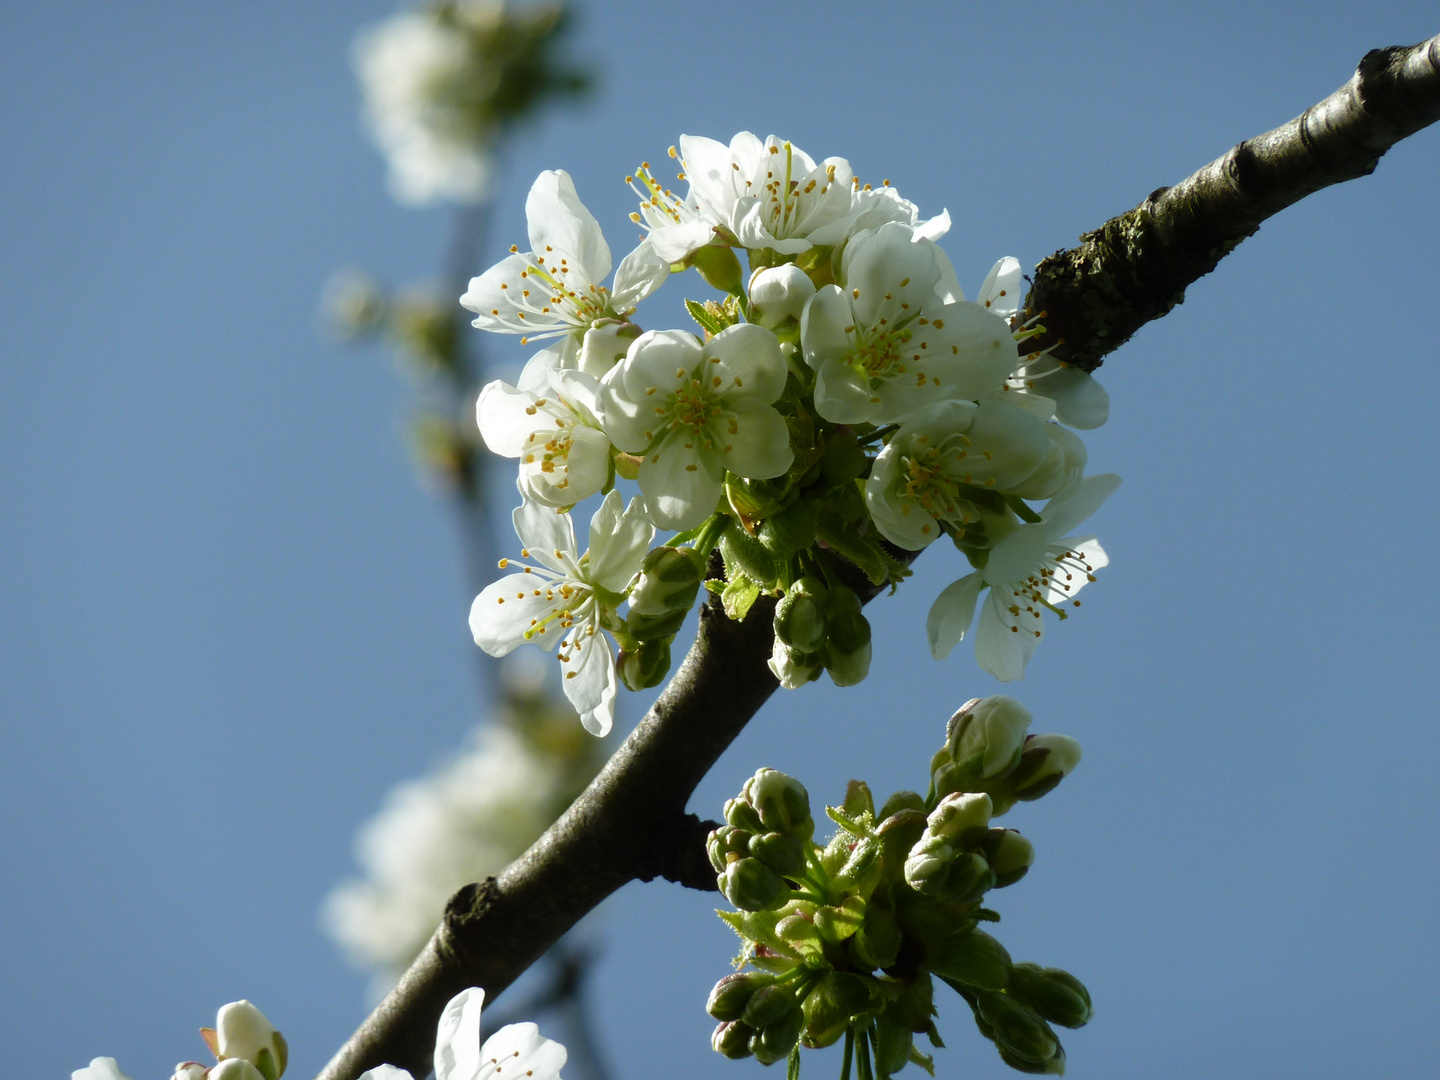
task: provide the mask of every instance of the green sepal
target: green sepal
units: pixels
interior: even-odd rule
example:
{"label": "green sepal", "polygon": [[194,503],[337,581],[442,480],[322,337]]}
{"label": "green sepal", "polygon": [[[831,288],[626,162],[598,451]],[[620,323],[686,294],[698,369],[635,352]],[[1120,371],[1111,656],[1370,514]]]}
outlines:
{"label": "green sepal", "polygon": [[866,918],[867,906],[866,901],[860,897],[852,895],[847,897],[838,905],[826,905],[818,907],[813,916],[814,924],[820,935],[825,941],[836,944],[841,943],[856,933],[861,927]]}
{"label": "green sepal", "polygon": [[728,618],[734,621],[743,621],[761,594],[761,586],[744,573],[736,571],[731,578],[724,586],[720,594],[723,608]]}

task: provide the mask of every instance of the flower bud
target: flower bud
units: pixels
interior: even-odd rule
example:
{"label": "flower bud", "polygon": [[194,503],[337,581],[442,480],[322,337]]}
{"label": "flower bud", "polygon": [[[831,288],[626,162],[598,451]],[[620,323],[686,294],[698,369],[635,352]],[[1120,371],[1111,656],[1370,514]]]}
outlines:
{"label": "flower bud", "polygon": [[1059,1047],[1058,1040],[1043,1019],[1031,1008],[1007,994],[987,992],[977,994],[977,1011],[991,1027],[996,1045],[1010,1050],[1019,1058],[1037,1063],[1043,1063],[1054,1057]]}
{"label": "flower bud", "polygon": [[978,841],[986,828],[992,815],[992,801],[989,795],[982,793],[953,793],[943,798],[927,818],[926,833],[961,847],[966,847]]}
{"label": "flower bud", "polygon": [[766,1065],[772,1064],[785,1058],[795,1046],[805,1022],[804,1012],[798,1004],[794,1004],[789,1012],[776,1021],[768,1025],[750,1040],[750,1049],[760,1063]]}
{"label": "flower bud", "polygon": [[958,777],[964,780],[987,780],[1004,774],[1017,764],[1032,715],[1018,700],[1005,695],[993,695],[986,698],[969,702],[952,717],[947,726],[947,747]]}
{"label": "flower bud", "polygon": [[852,973],[843,973],[831,970],[823,977],[807,997],[803,1005],[805,1021],[803,1032],[804,1044],[809,1047],[824,1047],[832,1044],[844,1034],[853,1015],[867,1006],[870,998],[869,989],[865,979]]}
{"label": "flower bud", "polygon": [[763,911],[780,905],[790,891],[789,887],[779,874],[755,858],[741,858],[726,865],[717,878],[717,888],[736,908],[746,911]]}
{"label": "flower bud", "polygon": [[752,836],[749,842],[749,854],[780,874],[787,876],[799,875],[805,869],[805,842],[795,833],[772,832]]}
{"label": "flower bud", "polygon": [[205,1080],[207,1070],[203,1064],[192,1061],[187,1061],[176,1064],[171,1080]]}
{"label": "flower bud", "polygon": [[1044,1061],[1035,1061],[1020,1057],[1001,1044],[996,1046],[1002,1060],[1013,1069],[1020,1072],[1031,1074],[1063,1075],[1065,1071],[1065,1054],[1062,1046],[1057,1043],[1056,1053]]}
{"label": "flower bud", "polygon": [[927,965],[935,973],[980,989],[1001,990],[1008,984],[1011,962],[1008,952],[997,940],[979,929],[970,929],[932,944],[927,953]]}
{"label": "flower bud", "polygon": [[733,973],[722,978],[713,987],[706,1004],[706,1010],[712,1017],[722,1021],[736,1020],[742,1016],[751,997],[760,989],[774,984],[774,977],[764,973],[751,971]]}
{"label": "flower bud", "polygon": [[1016,797],[1023,801],[1033,801],[1053,790],[1078,764],[1081,758],[1080,744],[1072,738],[1057,734],[1042,734],[1030,737],[1024,744],[1019,765],[1008,779]]}
{"label": "flower bud", "polygon": [[1032,963],[1023,963],[1012,966],[1009,993],[1031,1007],[1045,1020],[1070,1028],[1079,1028],[1091,1020],[1092,1010],[1090,995],[1082,983],[1072,975],[1060,969],[1044,968]]}
{"label": "flower bud", "polygon": [[622,320],[604,319],[597,321],[584,333],[578,361],[579,370],[597,379],[601,378],[624,358],[630,346],[641,332],[637,325]]}
{"label": "flower bud", "polygon": [[1034,848],[1030,841],[1014,829],[990,829],[981,844],[981,849],[995,876],[994,887],[1005,887],[1018,881],[1027,873],[1035,858]]}
{"label": "flower bud", "polygon": [[884,802],[878,812],[877,817],[882,821],[903,810],[924,810],[924,798],[916,792],[906,790],[902,790],[894,793]]}
{"label": "flower bud", "polygon": [[216,1056],[221,1059],[242,1058],[252,1063],[266,1080],[276,1080],[285,1070],[288,1052],[285,1042],[261,1011],[246,999],[222,1006],[217,1015],[216,1028]]}
{"label": "flower bud", "polygon": [[948,875],[948,868],[955,855],[954,849],[942,840],[926,833],[912,848],[903,865],[903,873],[906,883],[912,888],[925,895],[937,894]]}
{"label": "flower bud", "polygon": [[806,841],[813,835],[814,827],[807,791],[799,781],[778,770],[761,768],[743,786],[740,798],[755,809],[767,831],[781,831],[798,833]]}
{"label": "flower bud", "polygon": [[[640,639],[638,648],[622,651],[617,663],[621,679],[630,690],[636,691],[656,686],[663,682],[671,667],[671,636],[666,636],[648,640],[636,634]],[[673,613],[683,620],[684,613]]]}
{"label": "flower bud", "polygon": [[826,669],[835,685],[844,687],[858,684],[867,676],[872,657],[871,628],[863,613],[857,610],[840,612],[827,616]]}
{"label": "flower bud", "polygon": [[749,830],[731,825],[724,825],[710,832],[707,838],[707,853],[714,869],[721,873],[729,863],[745,857],[749,851],[749,842],[754,834]]}
{"label": "flower bud", "polygon": [[728,1058],[737,1060],[752,1056],[748,1045],[755,1032],[750,1026],[738,1021],[721,1022],[712,1033],[712,1048]]}
{"label": "flower bud", "polygon": [[730,247],[714,244],[707,244],[695,250],[687,260],[707,283],[720,291],[738,295],[741,291],[743,272],[738,259]]}
{"label": "flower bud", "polygon": [[[924,832],[926,818],[922,809],[902,809],[885,816],[876,829],[876,835],[881,842],[881,854],[885,875],[892,878],[902,876],[904,865],[911,851]],[[889,808],[891,804],[887,802],[885,809]]]}
{"label": "flower bud", "polygon": [[703,575],[704,567],[700,557],[692,549],[661,546],[650,550],[643,560],[638,580],[629,595],[629,612],[650,616],[659,616],[674,612],[688,612],[694,604]]}
{"label": "flower bud", "polygon": [[756,1029],[762,1029],[780,1021],[799,1007],[789,985],[773,984],[761,987],[751,995],[741,1018],[747,1024]]}
{"label": "flower bud", "polygon": [[208,1080],[269,1080],[256,1066],[246,1059],[237,1057],[223,1060],[209,1070],[208,1075]]}
{"label": "flower bud", "polygon": [[827,591],[822,580],[808,576],[795,580],[776,606],[774,622],[774,632],[777,639],[793,650],[809,653],[817,651],[826,640],[825,600]]}
{"label": "flower bud", "polygon": [[817,679],[824,670],[823,657],[818,653],[802,653],[787,646],[777,636],[768,665],[772,673],[785,689],[795,689]]}
{"label": "flower bud", "polygon": [[807,301],[817,292],[813,281],[793,262],[778,266],[762,268],[752,274],[749,284],[749,299],[759,324],[772,329],[787,319],[799,319]]}
{"label": "flower bud", "polygon": [[777,569],[774,557],[763,544],[744,530],[738,522],[732,521],[721,535],[719,545],[727,572],[727,576],[734,577],[731,571],[738,570],[760,585],[762,591],[771,588],[776,577]]}

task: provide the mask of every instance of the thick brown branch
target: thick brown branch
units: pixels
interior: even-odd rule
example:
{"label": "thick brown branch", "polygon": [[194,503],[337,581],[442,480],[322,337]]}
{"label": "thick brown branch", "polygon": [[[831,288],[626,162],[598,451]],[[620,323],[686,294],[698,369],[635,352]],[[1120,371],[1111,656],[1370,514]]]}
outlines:
{"label": "thick brown branch", "polygon": [[1209,272],[1265,219],[1319,189],[1371,173],[1390,146],[1440,119],[1440,40],[1438,36],[1415,46],[1371,50],[1345,86],[1285,125],[1241,143],[1176,186],[1155,191],[1141,205],[1082,236],[1080,246],[1053,254],[1038,265],[1026,306],[1032,313],[1044,311],[1050,333],[1027,346],[1042,349],[1063,340],[1052,355],[1090,372],[1148,321],[1162,317],[1183,300],[1187,286]]}
{"label": "thick brown branch", "polygon": [[[422,1077],[429,1071],[436,1023],[447,1000],[467,986],[482,986],[493,999],[579,919],[627,881],[665,876],[700,889],[707,886],[703,876],[705,823],[685,813],[686,803],[701,779],[778,685],[765,664],[771,651],[773,603],[760,600],[742,623],[730,622],[714,604],[702,606],[697,640],[669,686],[589,788],[531,849],[500,876],[464,888],[451,899],[443,923],[409,971],[321,1073],[322,1080],[351,1080],[382,1062],[401,1066]],[[708,871],[708,887],[714,887],[713,871]]]}

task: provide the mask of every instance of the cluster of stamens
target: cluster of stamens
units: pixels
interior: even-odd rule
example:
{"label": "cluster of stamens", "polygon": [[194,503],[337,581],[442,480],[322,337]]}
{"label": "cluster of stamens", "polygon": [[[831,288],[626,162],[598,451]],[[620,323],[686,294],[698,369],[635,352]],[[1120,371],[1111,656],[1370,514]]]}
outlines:
{"label": "cluster of stamens", "polygon": [[[517,309],[514,313],[522,328],[533,328],[532,332],[521,340],[522,345],[532,338],[549,337],[582,327],[588,328],[595,320],[604,316],[609,306],[608,288],[587,281],[579,291],[568,286],[565,278],[572,270],[564,256],[555,261],[553,248],[547,244],[544,254],[531,252],[517,282],[502,282],[500,288]],[[503,316],[499,308],[491,308],[490,315],[498,317]],[[568,324],[560,327],[545,326],[556,321]],[[511,254],[519,253],[518,246],[511,245]]]}

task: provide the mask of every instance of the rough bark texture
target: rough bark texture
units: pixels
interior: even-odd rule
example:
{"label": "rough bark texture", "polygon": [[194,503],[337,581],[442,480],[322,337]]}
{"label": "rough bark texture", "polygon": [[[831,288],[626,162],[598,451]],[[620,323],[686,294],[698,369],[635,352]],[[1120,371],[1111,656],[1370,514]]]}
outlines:
{"label": "rough bark texture", "polygon": [[1034,350],[1056,345],[1052,356],[1090,372],[1146,322],[1162,317],[1183,300],[1187,286],[1209,272],[1265,219],[1319,189],[1371,173],[1391,145],[1440,119],[1440,40],[1439,36],[1412,47],[1371,50],[1346,85],[1284,126],[1243,142],[1173,187],[1158,189],[1137,207],[1082,236],[1080,246],[1053,254],[1038,265],[1025,306],[1032,314],[1044,311],[1049,334],[1028,344]]}
{"label": "rough bark texture", "polygon": [[[664,877],[697,889],[715,888],[702,843],[711,825],[686,812],[686,804],[698,783],[778,685],[768,669],[773,602],[761,600],[741,624],[728,621],[713,602],[702,607],[697,640],[670,685],[590,787],[531,849],[499,877],[465,887],[452,897],[442,924],[411,969],[320,1074],[320,1080],[351,1080],[383,1062],[398,1065],[423,1078],[430,1069],[436,1023],[447,1000],[467,986],[482,986],[492,1000],[601,900],[631,880]],[[1038,267],[1028,306],[1046,310],[1058,357],[1090,371],[1148,320],[1162,316],[1183,299],[1184,290],[1269,216],[1314,190],[1368,173],[1390,145],[1440,118],[1440,41],[1439,37],[1415,47],[1372,51],[1346,86],[1289,124],[1242,144],[1174,188],[1159,190],[1137,208],[1082,238],[1081,247],[1053,255]]]}

